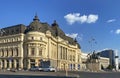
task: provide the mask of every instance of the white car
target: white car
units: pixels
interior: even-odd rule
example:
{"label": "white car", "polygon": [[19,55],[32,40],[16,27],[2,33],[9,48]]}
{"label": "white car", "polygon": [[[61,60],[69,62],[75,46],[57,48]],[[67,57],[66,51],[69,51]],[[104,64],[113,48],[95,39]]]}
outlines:
{"label": "white car", "polygon": [[40,71],[44,70],[40,67],[35,66],[35,67],[30,68],[30,71]]}
{"label": "white car", "polygon": [[56,72],[56,68],[49,66],[51,67],[47,67],[43,68],[43,71],[50,72],[48,71],[52,72]]}

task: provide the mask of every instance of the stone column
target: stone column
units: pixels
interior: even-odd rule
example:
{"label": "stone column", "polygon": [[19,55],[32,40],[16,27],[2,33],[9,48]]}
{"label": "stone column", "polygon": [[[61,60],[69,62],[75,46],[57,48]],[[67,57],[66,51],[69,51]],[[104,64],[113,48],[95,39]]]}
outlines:
{"label": "stone column", "polygon": [[10,59],[9,62],[9,68],[12,68],[12,63]]}
{"label": "stone column", "polygon": [[31,68],[30,67],[30,59],[27,59],[27,63],[28,61],[27,65],[28,65],[27,69]]}
{"label": "stone column", "polygon": [[19,68],[23,68],[23,59],[19,59]]}
{"label": "stone column", "polygon": [[7,63],[5,58],[4,63],[4,69],[7,68]]}
{"label": "stone column", "polygon": [[18,56],[23,57],[23,43],[22,41],[19,45],[19,46],[18,50],[19,48],[18,53],[20,55]]}
{"label": "stone column", "polygon": [[48,38],[48,58],[51,58],[51,40],[52,39]]}
{"label": "stone column", "polygon": [[2,64],[3,66],[2,61],[2,60],[0,60],[0,69],[2,69]]}
{"label": "stone column", "polygon": [[16,65],[16,59],[14,59],[14,68],[18,67]]}

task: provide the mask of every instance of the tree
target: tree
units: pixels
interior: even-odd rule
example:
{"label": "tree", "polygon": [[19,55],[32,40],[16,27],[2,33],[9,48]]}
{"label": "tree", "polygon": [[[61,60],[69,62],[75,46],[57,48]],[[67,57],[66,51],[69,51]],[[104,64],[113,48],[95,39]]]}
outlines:
{"label": "tree", "polygon": [[112,64],[111,66],[110,64],[107,68],[107,69],[112,70],[113,68]]}

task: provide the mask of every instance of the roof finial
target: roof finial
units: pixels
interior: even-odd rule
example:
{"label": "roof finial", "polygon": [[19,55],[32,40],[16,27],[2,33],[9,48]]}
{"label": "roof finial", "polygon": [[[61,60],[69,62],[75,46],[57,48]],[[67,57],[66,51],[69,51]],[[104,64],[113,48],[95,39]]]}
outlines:
{"label": "roof finial", "polygon": [[37,15],[37,11],[33,20],[34,21],[39,21],[39,19]]}
{"label": "roof finial", "polygon": [[52,25],[53,26],[58,26],[57,22],[56,21],[55,19]]}

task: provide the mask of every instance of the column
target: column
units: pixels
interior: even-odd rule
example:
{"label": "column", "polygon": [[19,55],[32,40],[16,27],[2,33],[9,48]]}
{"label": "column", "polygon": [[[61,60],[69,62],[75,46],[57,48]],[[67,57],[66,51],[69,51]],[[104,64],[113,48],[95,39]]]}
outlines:
{"label": "column", "polygon": [[30,67],[30,59],[27,59],[27,63],[28,61],[27,66],[28,66],[27,69],[31,68]]}
{"label": "column", "polygon": [[23,68],[23,59],[19,59],[19,68]]}
{"label": "column", "polygon": [[16,65],[16,59],[14,59],[14,68],[18,67]]}
{"label": "column", "polygon": [[7,63],[5,58],[4,63],[4,69],[7,68]]}
{"label": "column", "polygon": [[1,64],[2,70],[4,66],[4,59],[3,61],[2,59]]}
{"label": "column", "polygon": [[12,63],[10,59],[9,62],[9,68],[12,68]]}
{"label": "column", "polygon": [[0,69],[2,69],[2,64],[3,66],[2,61],[2,60],[0,60]]}
{"label": "column", "polygon": [[51,58],[51,40],[52,39],[48,38],[48,58]]}

